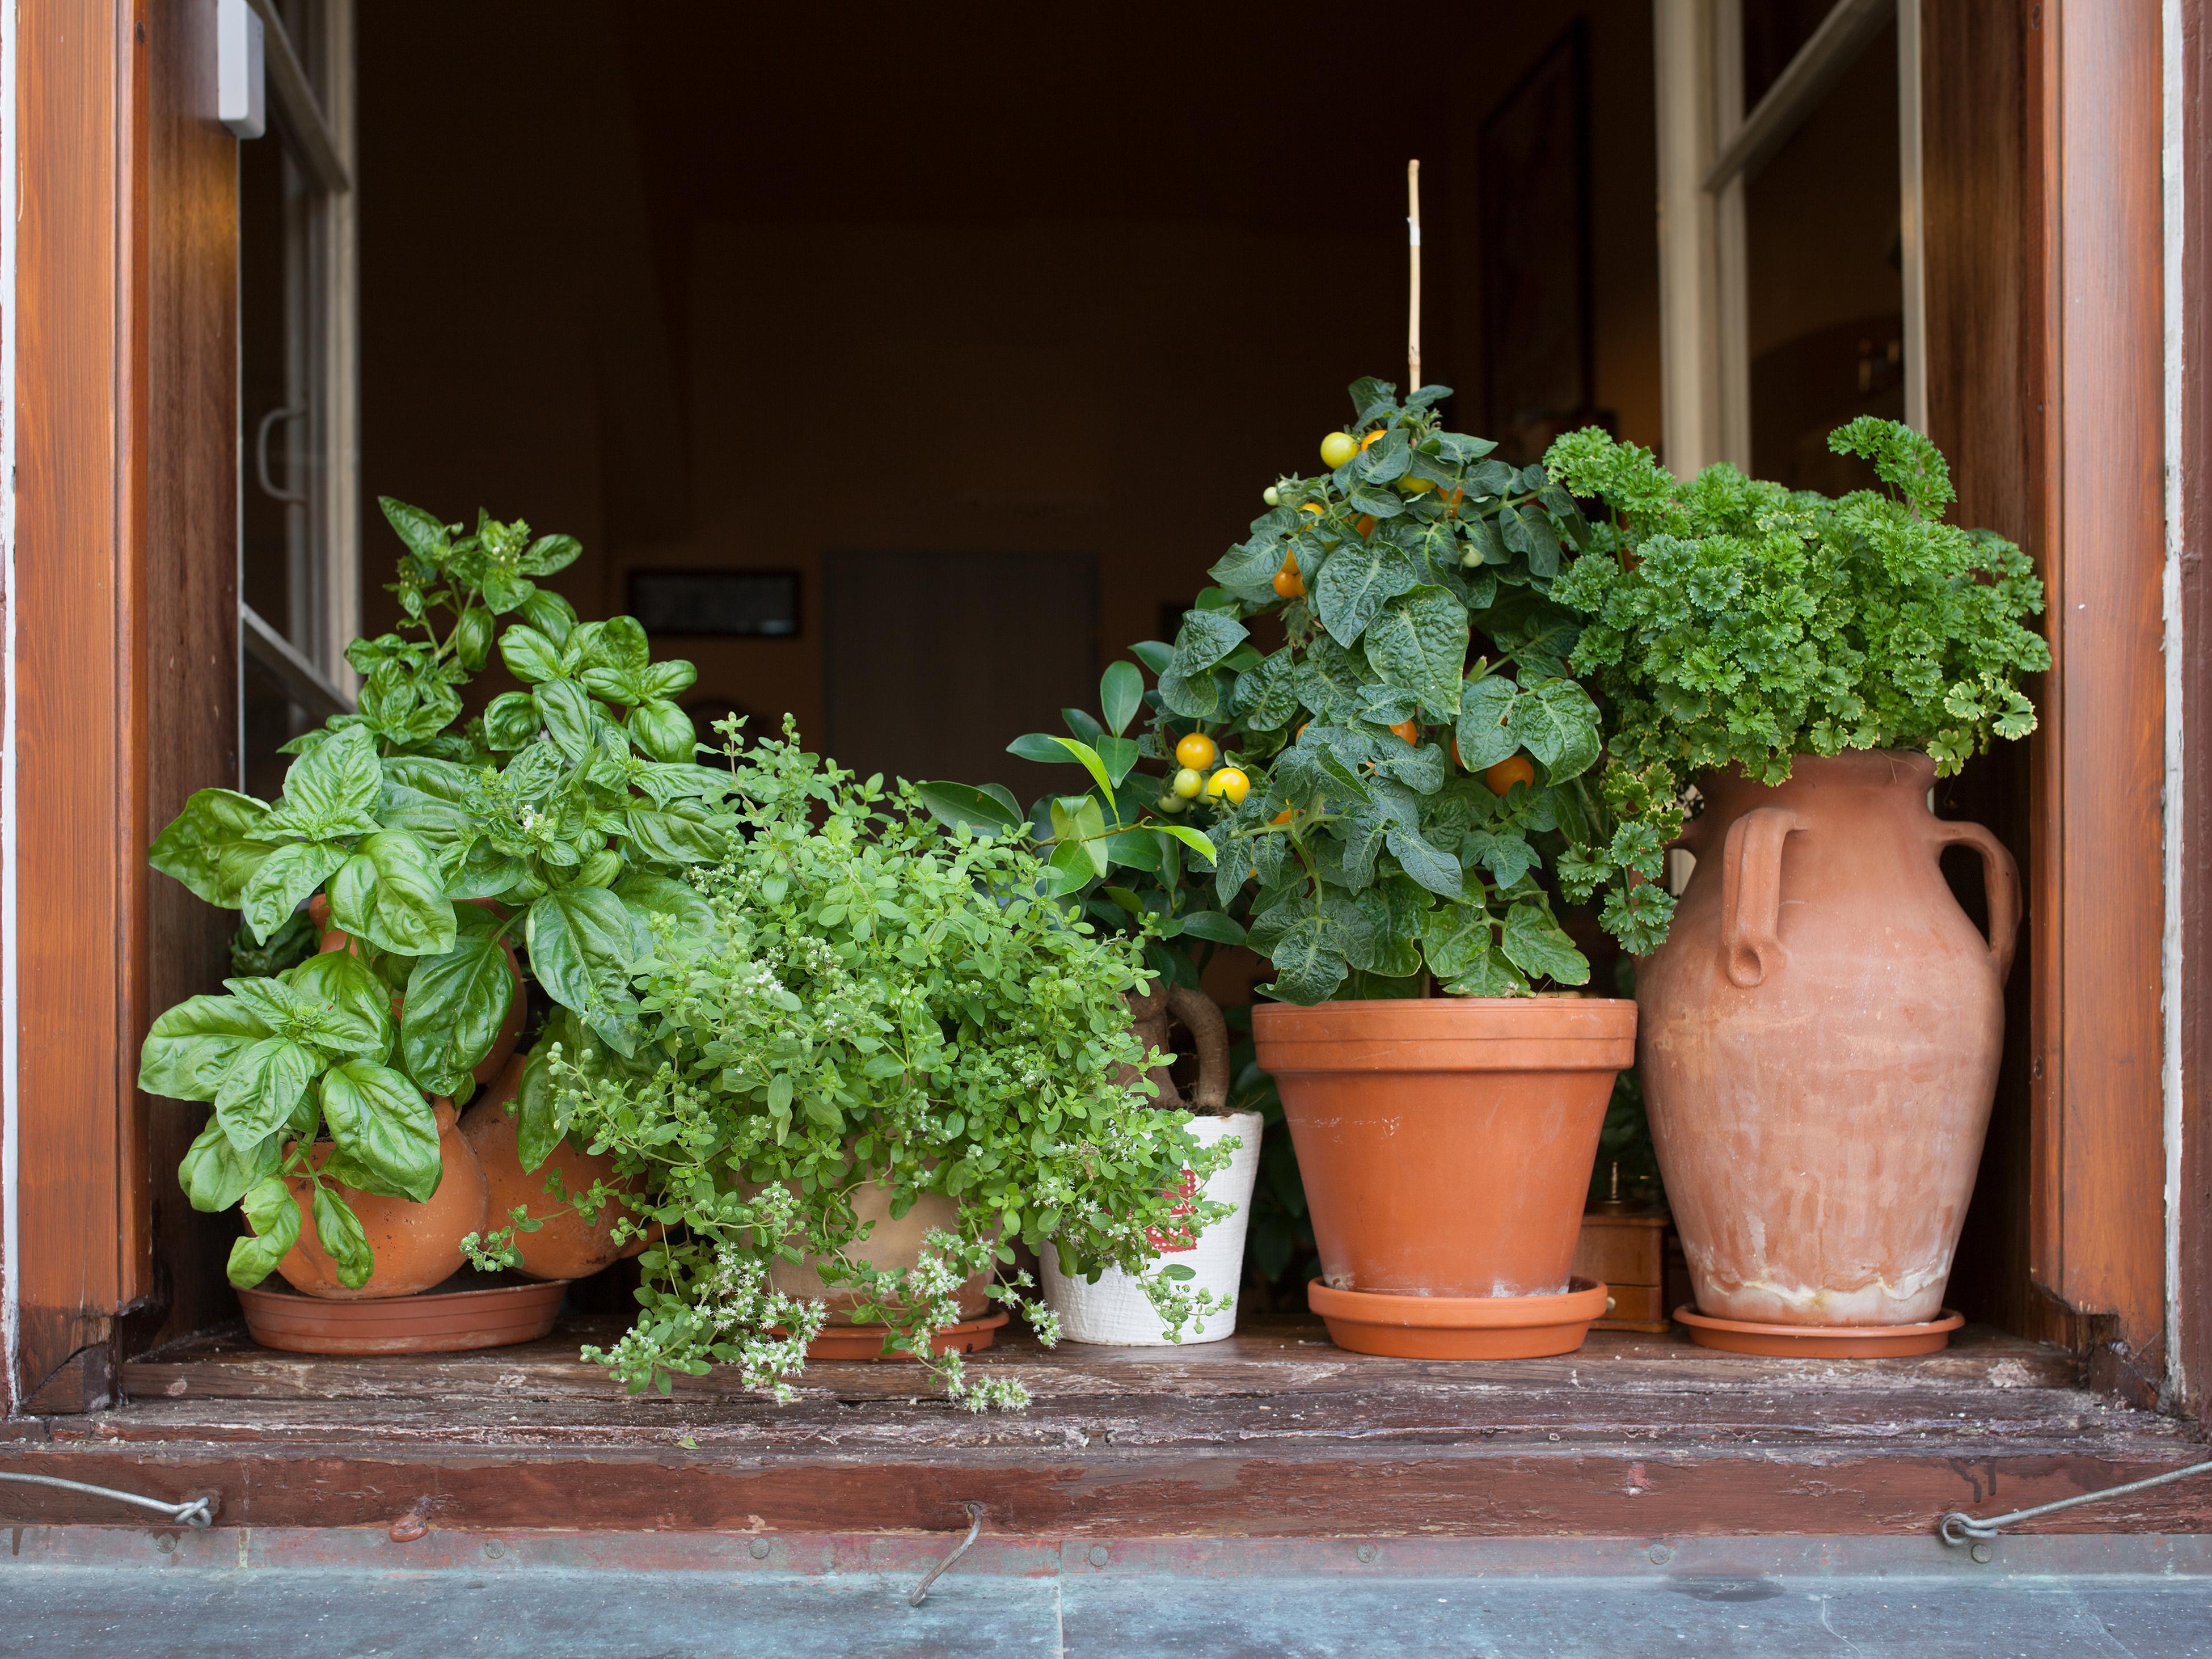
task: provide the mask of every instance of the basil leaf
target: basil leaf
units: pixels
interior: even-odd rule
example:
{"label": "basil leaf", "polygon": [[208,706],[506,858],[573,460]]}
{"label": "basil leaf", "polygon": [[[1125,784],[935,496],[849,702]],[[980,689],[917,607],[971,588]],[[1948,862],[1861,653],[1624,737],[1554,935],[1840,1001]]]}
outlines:
{"label": "basil leaf", "polygon": [[426,845],[411,832],[393,830],[367,836],[326,885],[333,919],[341,928],[386,951],[410,956],[439,954],[453,949],[456,934],[453,905],[445,895],[442,872]]}
{"label": "basil leaf", "polygon": [[159,834],[149,851],[149,861],[154,868],[181,882],[199,898],[222,908],[238,908],[246,886],[274,844],[261,833],[271,809],[258,799],[227,789],[202,789],[192,795],[181,813]]}
{"label": "basil leaf", "polygon": [[711,904],[687,882],[650,872],[636,872],[625,876],[613,890],[631,913],[640,937],[649,936],[648,917],[666,916],[675,924],[675,938],[686,950],[701,951],[716,948],[721,940],[722,932]]}
{"label": "basil leaf", "polygon": [[641,702],[628,714],[626,727],[641,749],[654,759],[666,763],[690,762],[696,752],[698,738],[692,718],[673,702],[654,697]]}
{"label": "basil leaf", "polygon": [[241,1049],[226,1072],[214,1101],[216,1118],[231,1143],[241,1153],[249,1153],[288,1121],[323,1063],[313,1051],[290,1039],[273,1036],[258,1040]]}
{"label": "basil leaf", "polygon": [[374,815],[381,791],[382,777],[374,739],[366,726],[349,726],[296,760],[287,773],[283,793],[264,822],[264,834],[294,834],[311,842],[373,833],[380,827]]}
{"label": "basil leaf", "polygon": [[195,995],[156,1018],[143,1045],[138,1087],[148,1093],[183,1100],[213,1101],[231,1064],[246,1047],[270,1035],[268,1025],[247,1006],[233,996]]}
{"label": "basil leaf", "polygon": [[301,902],[321,886],[349,855],[344,848],[322,842],[303,842],[279,846],[260,862],[241,895],[244,923],[250,928],[257,944],[265,944],[271,933],[295,912]]}
{"label": "basil leaf", "polygon": [[374,1258],[358,1217],[337,1190],[318,1182],[312,1201],[316,1237],[326,1254],[332,1257],[341,1285],[356,1290],[368,1284],[374,1272]]}
{"label": "basil leaf", "polygon": [[452,1096],[494,1048],[514,996],[520,994],[502,944],[489,933],[461,936],[452,951],[416,959],[407,981],[400,1030],[401,1054],[409,1073],[434,1094]]}
{"label": "basil leaf", "polygon": [[519,624],[506,629],[498,643],[501,659],[516,679],[527,685],[558,679],[563,672],[561,648],[535,627]]}
{"label": "basil leaf", "polygon": [[264,1279],[296,1243],[301,1225],[301,1210],[288,1184],[273,1177],[257,1182],[245,1194],[241,1206],[253,1233],[234,1242],[226,1273],[232,1285],[241,1289],[252,1288]]}
{"label": "basil leaf", "polygon": [[550,534],[538,538],[519,560],[519,568],[525,574],[534,576],[555,574],[570,565],[581,555],[581,544],[576,538],[564,534]]}
{"label": "basil leaf", "polygon": [[[550,1042],[541,1042],[527,1060],[517,1093],[517,1156],[525,1172],[536,1171],[559,1146],[568,1126],[559,1112],[559,1091],[551,1069]],[[576,1059],[573,1051],[565,1056],[573,1064]]]}
{"label": "basil leaf", "polygon": [[306,1040],[348,1057],[382,1062],[389,1056],[394,1036],[390,992],[376,973],[351,951],[323,951],[286,974],[285,981],[313,1004]]}
{"label": "basil leaf", "polygon": [[387,1066],[356,1060],[334,1067],[323,1078],[321,1093],[324,1118],[337,1149],[327,1168],[333,1176],[362,1190],[426,1202],[438,1188],[442,1170],[434,1109],[419,1088],[404,1074]]}
{"label": "basil leaf", "polygon": [[636,925],[621,899],[604,887],[574,887],[546,894],[532,904],[525,924],[532,970],[550,996],[578,1015],[618,1054],[629,1058],[636,1049],[638,1006],[629,986],[632,963],[641,951]]}
{"label": "basil leaf", "polygon": [[281,1160],[281,1136],[272,1134],[245,1154],[234,1146],[220,1124],[211,1118],[188,1149],[179,1167],[178,1182],[194,1209],[205,1212],[220,1212],[238,1203],[250,1187],[276,1174]]}

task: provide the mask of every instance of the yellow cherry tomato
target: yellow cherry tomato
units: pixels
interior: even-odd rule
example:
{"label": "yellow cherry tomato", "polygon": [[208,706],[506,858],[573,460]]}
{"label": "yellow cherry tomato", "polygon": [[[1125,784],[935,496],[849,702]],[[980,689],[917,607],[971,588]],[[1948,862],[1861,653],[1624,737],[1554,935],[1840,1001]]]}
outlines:
{"label": "yellow cherry tomato", "polygon": [[1204,776],[1199,770],[1187,767],[1180,769],[1176,775],[1170,785],[1171,792],[1181,799],[1187,800],[1196,798],[1204,786]]}
{"label": "yellow cherry tomato", "polygon": [[1245,773],[1235,767],[1224,767],[1214,772],[1206,782],[1205,787],[1207,797],[1222,800],[1233,806],[1241,804],[1249,792],[1249,781]]}
{"label": "yellow cherry tomato", "polygon": [[1342,465],[1359,452],[1360,445],[1352,435],[1341,431],[1329,433],[1321,442],[1320,453],[1325,465],[1332,471]]}
{"label": "yellow cherry tomato", "polygon": [[1526,756],[1516,754],[1486,769],[1483,775],[1485,782],[1493,793],[1501,797],[1506,795],[1515,783],[1533,786],[1536,776],[1534,764]]}
{"label": "yellow cherry tomato", "polygon": [[1176,748],[1176,758],[1182,767],[1202,771],[1212,766],[1218,753],[1215,742],[1205,733],[1194,732],[1187,734],[1179,740]]}
{"label": "yellow cherry tomato", "polygon": [[1322,505],[1309,502],[1301,505],[1300,511],[1317,517],[1324,515],[1325,510]]}
{"label": "yellow cherry tomato", "polygon": [[1410,474],[1398,481],[1398,487],[1402,492],[1418,495],[1435,489],[1438,487],[1433,480],[1425,477],[1417,477]]}

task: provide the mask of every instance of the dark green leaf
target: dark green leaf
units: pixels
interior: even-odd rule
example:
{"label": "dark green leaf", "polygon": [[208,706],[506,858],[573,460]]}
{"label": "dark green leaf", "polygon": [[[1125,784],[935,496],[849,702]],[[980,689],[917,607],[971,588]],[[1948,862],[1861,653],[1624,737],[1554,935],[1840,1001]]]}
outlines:
{"label": "dark green leaf", "polygon": [[581,544],[575,537],[562,534],[552,534],[538,538],[522,556],[518,567],[526,574],[538,576],[555,574],[570,565],[581,555]]}
{"label": "dark green leaf", "polygon": [[1455,730],[1461,764],[1468,772],[1480,772],[1516,753],[1522,744],[1512,725],[1518,689],[1508,677],[1492,674],[1466,684]]}
{"label": "dark green leaf", "polygon": [[[1027,820],[1019,810],[998,796],[964,784],[947,781],[933,781],[917,786],[916,794],[926,808],[941,821],[956,829],[964,823],[983,833],[998,834],[1018,829]],[[1063,751],[1058,758],[1068,759]]]}
{"label": "dark green leaf", "polygon": [[629,987],[631,966],[641,946],[630,912],[613,892],[602,888],[576,887],[549,893],[532,904],[526,923],[532,971],[555,1001],[575,1012],[617,1053],[626,1057],[635,1052],[637,1006]]}
{"label": "dark green leaf", "polygon": [[1347,543],[1329,556],[1313,582],[1315,611],[1332,637],[1341,646],[1352,646],[1383,603],[1416,586],[1420,573],[1413,559],[1393,540],[1381,536]]}
{"label": "dark green leaf", "polygon": [[1533,977],[1547,977],[1561,985],[1579,985],[1588,982],[1590,969],[1587,960],[1552,917],[1543,900],[1530,898],[1516,901],[1508,911],[1503,932],[1503,951],[1508,960]]}
{"label": "dark green leaf", "polygon": [[1455,599],[1441,586],[1419,585],[1383,604],[1367,627],[1364,648],[1368,662],[1387,680],[1416,695],[1431,719],[1450,720],[1460,712],[1462,678],[1470,637],[1468,614]]}
{"label": "dark green leaf", "polygon": [[520,994],[501,943],[488,933],[463,934],[451,952],[417,958],[409,975],[400,1028],[401,1052],[408,1072],[432,1093],[450,1097],[492,1050],[514,998]]}
{"label": "dark green leaf", "polygon": [[1268,992],[1284,1001],[1310,1006],[1328,999],[1349,971],[1333,926],[1324,916],[1307,915],[1292,922],[1274,942],[1269,953],[1276,975]]}
{"label": "dark green leaf", "polygon": [[1131,721],[1141,709],[1144,685],[1142,672],[1129,662],[1118,660],[1108,666],[1102,678],[1100,690],[1101,708],[1106,728],[1116,736],[1125,734]]}

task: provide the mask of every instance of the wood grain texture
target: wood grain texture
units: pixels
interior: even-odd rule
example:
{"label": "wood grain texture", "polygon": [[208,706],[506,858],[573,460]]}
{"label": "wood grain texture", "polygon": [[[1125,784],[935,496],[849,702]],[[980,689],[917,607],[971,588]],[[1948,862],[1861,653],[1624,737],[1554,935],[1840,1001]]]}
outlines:
{"label": "wood grain texture", "polygon": [[[2035,0],[1922,8],[1923,176],[1929,434],[1949,459],[1959,499],[1954,521],[1997,531],[2040,562],[2047,551],[2036,503],[2040,429],[2036,410],[2045,398],[2038,346],[2041,257],[2027,80],[2035,32]],[[2005,1036],[1995,1109],[1948,1299],[1969,1315],[2029,1335],[2055,1334],[2042,1316],[2051,1303],[2033,1291],[2029,1260],[2032,1077],[2037,1035],[2031,993],[2056,953],[2042,924],[2051,908],[2033,900],[2007,990]],[[2030,747],[2002,743],[1938,788],[1940,815],[1984,823],[2001,837],[2024,872],[2040,869],[2040,836],[2031,833]],[[1978,872],[1955,884],[1971,915],[1983,918]],[[2040,707],[2046,687],[2030,688]]]}
{"label": "wood grain texture", "polygon": [[2183,244],[2182,538],[2184,752],[2182,940],[2182,1112],[2178,1368],[2184,1399],[2202,1421],[2212,1407],[2212,976],[2203,967],[2212,957],[2212,574],[2208,574],[2208,550],[2212,550],[2212,230],[2208,230],[2208,181],[2212,181],[2212,23],[2202,0],[2184,3],[2184,176],[2189,193]]}
{"label": "wood grain texture", "polygon": [[120,1178],[129,1159],[125,1060],[132,1017],[124,965],[132,957],[137,848],[133,846],[130,681],[133,513],[127,413],[133,404],[127,174],[133,99],[124,46],[128,7],[28,0],[19,9],[18,140],[21,183],[18,264],[16,637],[18,846],[19,1103],[20,1395],[30,1395],[79,1348],[107,1338],[112,1317],[133,1292],[141,1252]]}
{"label": "wood grain texture", "polygon": [[[144,732],[143,769],[134,793],[137,856],[199,787],[234,785],[238,774],[238,142],[214,120],[216,0],[178,0],[144,10],[146,89],[144,529],[136,649],[136,714]],[[236,1218],[193,1212],[176,1186],[174,1169],[206,1118],[205,1108],[133,1093],[126,1097],[142,1152],[126,1173],[129,1206],[149,1249],[137,1283],[145,1307],[125,1325],[125,1352],[236,1316],[236,1302],[222,1271]],[[228,918],[164,876],[146,877],[135,967],[140,1008],[147,1018],[190,995],[215,988],[228,972]],[[132,1073],[139,1033],[125,1033]]]}
{"label": "wood grain texture", "polygon": [[2057,22],[2056,63],[2045,87],[2057,144],[2048,360],[2055,427],[2046,435],[2057,533],[2051,539],[2051,634],[2058,667],[2046,691],[2045,794],[2057,820],[2057,870],[2044,849],[2042,905],[2057,907],[2054,1027],[2059,1048],[2057,1077],[2039,1128],[2059,1184],[2037,1276],[2077,1311],[2112,1315],[2120,1355],[2144,1378],[2162,1373],[2165,1316],[2161,979],[2164,715],[2161,589],[2164,554],[2160,24],[2157,0],[2070,0],[2043,8]]}
{"label": "wood grain texture", "polygon": [[125,1313],[147,1342],[230,1314],[221,1281],[222,1218],[197,1218],[173,1192],[173,1169],[201,1114],[136,1093],[137,1043],[155,1011],[216,982],[224,969],[222,917],[144,866],[144,848],[194,788],[236,778],[236,145],[213,119],[215,0],[84,5],[44,0],[24,9],[19,92],[24,180],[19,278],[18,729],[21,1062],[22,1384],[27,1395],[81,1347],[109,1340]]}
{"label": "wood grain texture", "polygon": [[[0,1425],[0,1466],[171,1494],[216,1492],[222,1525],[385,1525],[417,1506],[438,1525],[822,1531],[936,1529],[960,1500],[985,1501],[994,1534],[1064,1529],[1091,1535],[1259,1536],[1923,1533],[1945,1509],[2041,1501],[2185,1464],[2203,1455],[2182,1424],[2094,1394],[2067,1352],[1973,1328],[1947,1352],[1905,1361],[1797,1361],[1707,1353],[1677,1340],[1609,1334],[1559,1359],[1474,1364],[1382,1359],[1334,1350],[1312,1326],[1265,1327],[1218,1344],[1168,1352],[1007,1344],[974,1363],[1030,1384],[1036,1403],[1021,1414],[971,1414],[921,1392],[916,1370],[902,1364],[815,1365],[793,1406],[778,1407],[712,1377],[689,1380],[672,1398],[618,1396],[574,1351],[602,1326],[580,1323],[516,1351],[413,1360],[305,1361],[210,1337],[123,1368],[128,1405],[103,1413]],[[2212,1526],[2212,1493],[2182,1484],[2093,1516],[2053,1517],[2053,1530]],[[65,1495],[0,1488],[0,1521],[93,1518]]]}

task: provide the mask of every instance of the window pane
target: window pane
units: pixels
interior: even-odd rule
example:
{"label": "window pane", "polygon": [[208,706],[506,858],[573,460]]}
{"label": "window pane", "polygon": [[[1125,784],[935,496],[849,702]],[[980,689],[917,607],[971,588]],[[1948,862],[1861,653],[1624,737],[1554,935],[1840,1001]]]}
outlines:
{"label": "window pane", "polygon": [[1741,9],[1743,107],[1747,114],[1765,94],[1834,6],[1836,0],[1746,0]]}
{"label": "window pane", "polygon": [[1802,489],[1844,491],[1873,481],[1863,464],[1830,454],[1826,441],[1832,428],[1863,413],[1903,419],[1901,230],[1896,40],[1893,24],[1880,33],[1789,143],[1746,185],[1745,213],[1753,463],[1755,474]]}
{"label": "window pane", "polygon": [[295,434],[279,413],[288,406],[287,285],[284,221],[284,166],[280,140],[273,136],[240,143],[240,306],[242,497],[242,596],[244,602],[280,632],[290,633],[289,528],[286,506],[264,492],[259,478],[255,447],[265,419],[271,421],[266,435],[270,475],[280,489],[292,489],[287,451]]}

